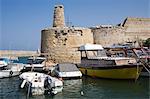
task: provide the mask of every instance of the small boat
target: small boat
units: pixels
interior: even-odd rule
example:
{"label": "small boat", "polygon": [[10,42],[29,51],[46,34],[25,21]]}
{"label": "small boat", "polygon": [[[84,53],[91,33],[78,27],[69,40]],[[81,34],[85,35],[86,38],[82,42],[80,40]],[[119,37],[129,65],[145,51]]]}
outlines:
{"label": "small boat", "polygon": [[21,86],[21,88],[24,88],[25,86],[27,93],[28,91],[28,95],[36,95],[49,94],[49,93],[54,95],[58,93],[59,92],[61,92],[63,88],[63,84],[62,81],[56,78],[50,76],[43,73],[33,72],[25,72],[23,73],[19,76],[22,81]]}
{"label": "small boat", "polygon": [[11,63],[9,59],[5,58],[0,58],[1,67],[0,68],[0,78],[3,78],[16,76],[20,74],[21,70],[23,70],[24,65],[19,63]]}
{"label": "small boat", "polygon": [[26,62],[24,71],[32,71],[30,70],[35,71],[39,71],[39,72],[43,71],[43,70],[45,66],[45,64],[41,64],[47,59],[43,57],[29,57],[27,60],[27,64]]}
{"label": "small boat", "polygon": [[81,53],[81,64],[78,66],[81,71],[84,75],[88,75],[88,76],[104,78],[115,79],[138,79],[139,76],[143,67],[139,64],[137,62],[135,58],[123,57],[108,57],[104,49],[101,45],[95,44],[85,44],[87,45],[82,45],[79,49],[79,50]]}
{"label": "small boat", "polygon": [[8,65],[10,63],[9,59],[5,58],[0,58],[0,68],[4,68],[3,67]]}
{"label": "small boat", "polygon": [[69,63],[60,63],[62,64],[57,64],[54,70],[53,71],[54,75],[61,78],[81,78],[82,76],[82,74],[75,64]]}
{"label": "small boat", "polygon": [[3,78],[16,76],[20,74],[21,73],[21,69],[22,71],[24,66],[23,64],[11,63],[13,64],[10,64],[6,66],[2,69],[0,69],[0,78]]}

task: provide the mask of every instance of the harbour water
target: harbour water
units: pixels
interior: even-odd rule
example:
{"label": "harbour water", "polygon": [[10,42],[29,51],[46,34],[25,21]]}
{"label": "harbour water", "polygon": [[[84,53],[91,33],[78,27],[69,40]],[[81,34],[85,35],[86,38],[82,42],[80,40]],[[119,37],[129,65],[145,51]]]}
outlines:
{"label": "harbour water", "polygon": [[149,78],[141,77],[139,77],[139,78],[136,82],[132,80],[112,80],[96,78],[88,77],[82,77],[82,79],[70,80],[64,80],[64,88],[62,92],[54,96],[46,95],[39,96],[35,96],[27,97],[27,96],[24,90],[19,88],[19,79],[18,77],[14,77],[12,78],[8,78],[0,79],[0,99],[41,99],[79,99],[77,98],[86,99],[150,99],[150,93]]}

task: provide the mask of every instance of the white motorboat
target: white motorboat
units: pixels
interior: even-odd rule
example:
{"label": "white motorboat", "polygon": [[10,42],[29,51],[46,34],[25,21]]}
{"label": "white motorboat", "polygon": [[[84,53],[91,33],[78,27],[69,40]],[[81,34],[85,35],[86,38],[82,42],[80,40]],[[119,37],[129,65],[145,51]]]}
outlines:
{"label": "white motorboat", "polygon": [[23,64],[17,63],[11,63],[7,65],[0,69],[0,78],[12,77],[15,76],[19,75],[24,66]]}
{"label": "white motorboat", "polygon": [[46,94],[57,94],[57,93],[62,91],[63,87],[63,85],[62,81],[56,78],[50,76],[43,73],[33,72],[25,72],[23,73],[19,76],[22,81],[21,86],[21,88],[24,88],[25,87],[28,94],[29,95],[41,95],[45,93]]}
{"label": "white motorboat", "polygon": [[15,76],[20,74],[20,72],[23,68],[24,67],[23,64],[17,63],[11,63],[11,61],[9,59],[5,58],[0,58],[0,78],[10,77]]}
{"label": "white motorboat", "polygon": [[41,64],[47,59],[43,57],[31,57],[27,59],[27,64],[25,64],[25,71],[32,71],[30,70],[35,71],[43,71],[45,64]]}
{"label": "white motorboat", "polygon": [[82,76],[82,74],[79,70],[75,64],[69,63],[60,63],[62,64],[57,64],[53,72],[54,75],[61,78],[81,78]]}

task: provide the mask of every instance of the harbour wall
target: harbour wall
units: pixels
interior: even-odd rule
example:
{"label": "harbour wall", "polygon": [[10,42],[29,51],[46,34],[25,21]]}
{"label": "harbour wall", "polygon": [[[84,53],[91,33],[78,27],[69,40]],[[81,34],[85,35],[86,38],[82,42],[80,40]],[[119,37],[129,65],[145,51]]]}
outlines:
{"label": "harbour wall", "polygon": [[0,50],[0,57],[7,57],[12,59],[16,59],[17,57],[26,56],[36,56],[41,55],[36,52],[38,51],[29,51],[15,50]]}

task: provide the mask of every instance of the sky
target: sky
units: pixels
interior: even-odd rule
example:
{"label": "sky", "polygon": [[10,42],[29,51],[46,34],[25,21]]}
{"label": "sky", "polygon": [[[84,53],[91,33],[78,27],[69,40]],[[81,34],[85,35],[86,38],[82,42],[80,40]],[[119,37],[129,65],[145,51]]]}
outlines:
{"label": "sky", "polygon": [[64,5],[65,13],[65,20],[70,22],[72,24],[71,25],[83,27],[87,27],[96,26],[104,24],[108,24],[115,25],[121,23],[127,17],[139,17],[150,18],[150,0],[0,0],[0,50],[35,50],[40,49],[41,45],[40,46],[41,40],[41,30],[47,27],[52,27],[54,6],[58,4],[62,4]]}

